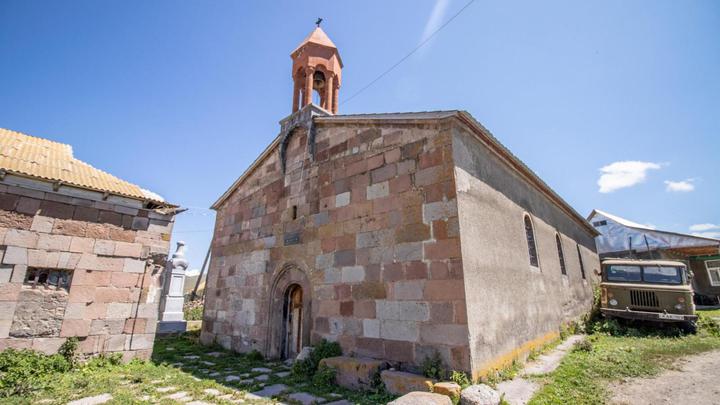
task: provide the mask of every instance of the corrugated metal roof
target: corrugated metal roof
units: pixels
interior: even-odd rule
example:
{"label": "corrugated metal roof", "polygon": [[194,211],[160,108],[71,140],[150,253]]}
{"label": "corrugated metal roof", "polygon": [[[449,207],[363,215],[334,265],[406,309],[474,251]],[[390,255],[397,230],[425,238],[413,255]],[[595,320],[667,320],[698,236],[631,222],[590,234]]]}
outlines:
{"label": "corrugated metal roof", "polygon": [[156,202],[165,202],[160,196],[151,192],[146,192],[138,186],[111,175],[73,157],[72,146],[6,129],[0,128],[0,168],[7,172],[51,181],[55,181],[81,188],[124,196],[141,200],[148,200]]}

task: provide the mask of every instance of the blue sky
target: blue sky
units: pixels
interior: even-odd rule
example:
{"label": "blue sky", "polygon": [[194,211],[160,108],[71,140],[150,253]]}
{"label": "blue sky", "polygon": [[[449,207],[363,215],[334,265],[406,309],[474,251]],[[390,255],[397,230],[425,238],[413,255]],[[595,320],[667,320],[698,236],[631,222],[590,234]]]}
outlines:
{"label": "blue sky", "polygon": [[344,63],[340,113],[382,112],[463,109],[469,111],[584,216],[596,208],[663,229],[720,236],[720,181],[720,3],[716,1],[544,1],[476,1],[406,62],[347,103],[341,103],[392,65],[466,4],[468,0],[418,1],[211,1],[64,1],[3,0],[0,4],[0,126],[74,145],[75,156],[115,175],[156,192],[191,210],[178,216],[174,237],[187,241],[192,268],[200,266],[212,234],[213,213],[207,209],[279,133],[278,120],[289,114],[291,106],[290,52],[312,30],[316,17],[324,17],[323,28],[339,47]]}

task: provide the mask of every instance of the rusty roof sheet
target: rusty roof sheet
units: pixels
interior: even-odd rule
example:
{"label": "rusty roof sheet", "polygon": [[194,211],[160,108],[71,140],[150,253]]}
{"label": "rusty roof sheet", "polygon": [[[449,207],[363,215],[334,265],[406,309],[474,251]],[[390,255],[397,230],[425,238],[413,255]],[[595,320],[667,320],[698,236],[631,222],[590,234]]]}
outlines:
{"label": "rusty roof sheet", "polygon": [[145,201],[164,202],[162,197],[96,168],[86,163],[74,158],[71,145],[64,144],[6,129],[0,128],[0,168],[10,173],[62,183],[81,188],[124,196]]}

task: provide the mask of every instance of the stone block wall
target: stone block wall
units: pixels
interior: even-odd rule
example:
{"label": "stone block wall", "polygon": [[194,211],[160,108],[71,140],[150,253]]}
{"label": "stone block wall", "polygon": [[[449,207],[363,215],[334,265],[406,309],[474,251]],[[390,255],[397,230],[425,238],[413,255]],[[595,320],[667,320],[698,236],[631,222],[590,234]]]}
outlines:
{"label": "stone block wall", "polygon": [[346,354],[385,359],[416,368],[426,356],[439,352],[451,369],[471,370],[457,208],[453,172],[450,122],[382,122],[348,124],[316,121],[315,159],[307,151],[307,131],[298,128],[288,141],[285,173],[281,173],[280,155],[276,150],[266,157],[218,209],[207,290],[202,339],[206,344],[214,341],[238,351],[259,350],[267,355],[279,355],[282,324],[281,288],[292,282],[303,286],[304,300],[309,302],[303,328],[305,345],[323,338],[338,341]]}
{"label": "stone block wall", "polygon": [[[556,337],[561,324],[581,314],[591,304],[593,270],[599,266],[591,229],[582,218],[559,205],[551,191],[542,191],[516,167],[491,152],[486,140],[479,140],[462,119],[368,119],[338,116],[315,119],[314,155],[309,154],[307,130],[298,129],[288,138],[283,173],[278,139],[218,208],[201,338],[204,343],[216,342],[240,352],[258,350],[270,357],[283,356],[283,291],[295,283],[303,289],[302,345],[314,343],[323,338],[340,342],[345,355],[385,359],[405,369],[417,369],[426,357],[438,352],[447,368],[472,372],[474,377]],[[540,260],[538,271],[530,269],[522,214],[533,216]],[[555,238],[556,232],[562,240],[568,275],[560,275]],[[583,257],[586,279],[582,279],[577,251]]]}
{"label": "stone block wall", "polygon": [[[121,352],[125,358],[147,358],[151,355],[158,313],[161,270],[168,252],[173,216],[151,210],[10,185],[0,184],[0,350],[7,348],[29,348],[48,353],[54,353],[68,337],[78,337],[82,353]],[[31,275],[43,273],[69,277],[69,286],[65,288],[47,287],[44,282],[32,287]]]}

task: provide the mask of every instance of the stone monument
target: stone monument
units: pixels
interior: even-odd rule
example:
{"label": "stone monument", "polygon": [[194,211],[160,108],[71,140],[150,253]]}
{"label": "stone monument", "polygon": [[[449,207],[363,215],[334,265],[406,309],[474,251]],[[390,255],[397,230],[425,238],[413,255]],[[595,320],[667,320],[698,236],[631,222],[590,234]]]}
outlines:
{"label": "stone monument", "polygon": [[184,300],[184,290],[185,274],[189,263],[185,258],[184,250],[186,245],[182,240],[177,243],[177,248],[171,259],[166,263],[160,319],[158,323],[157,333],[161,334],[172,333],[180,333],[186,331],[186,323],[183,310]]}

